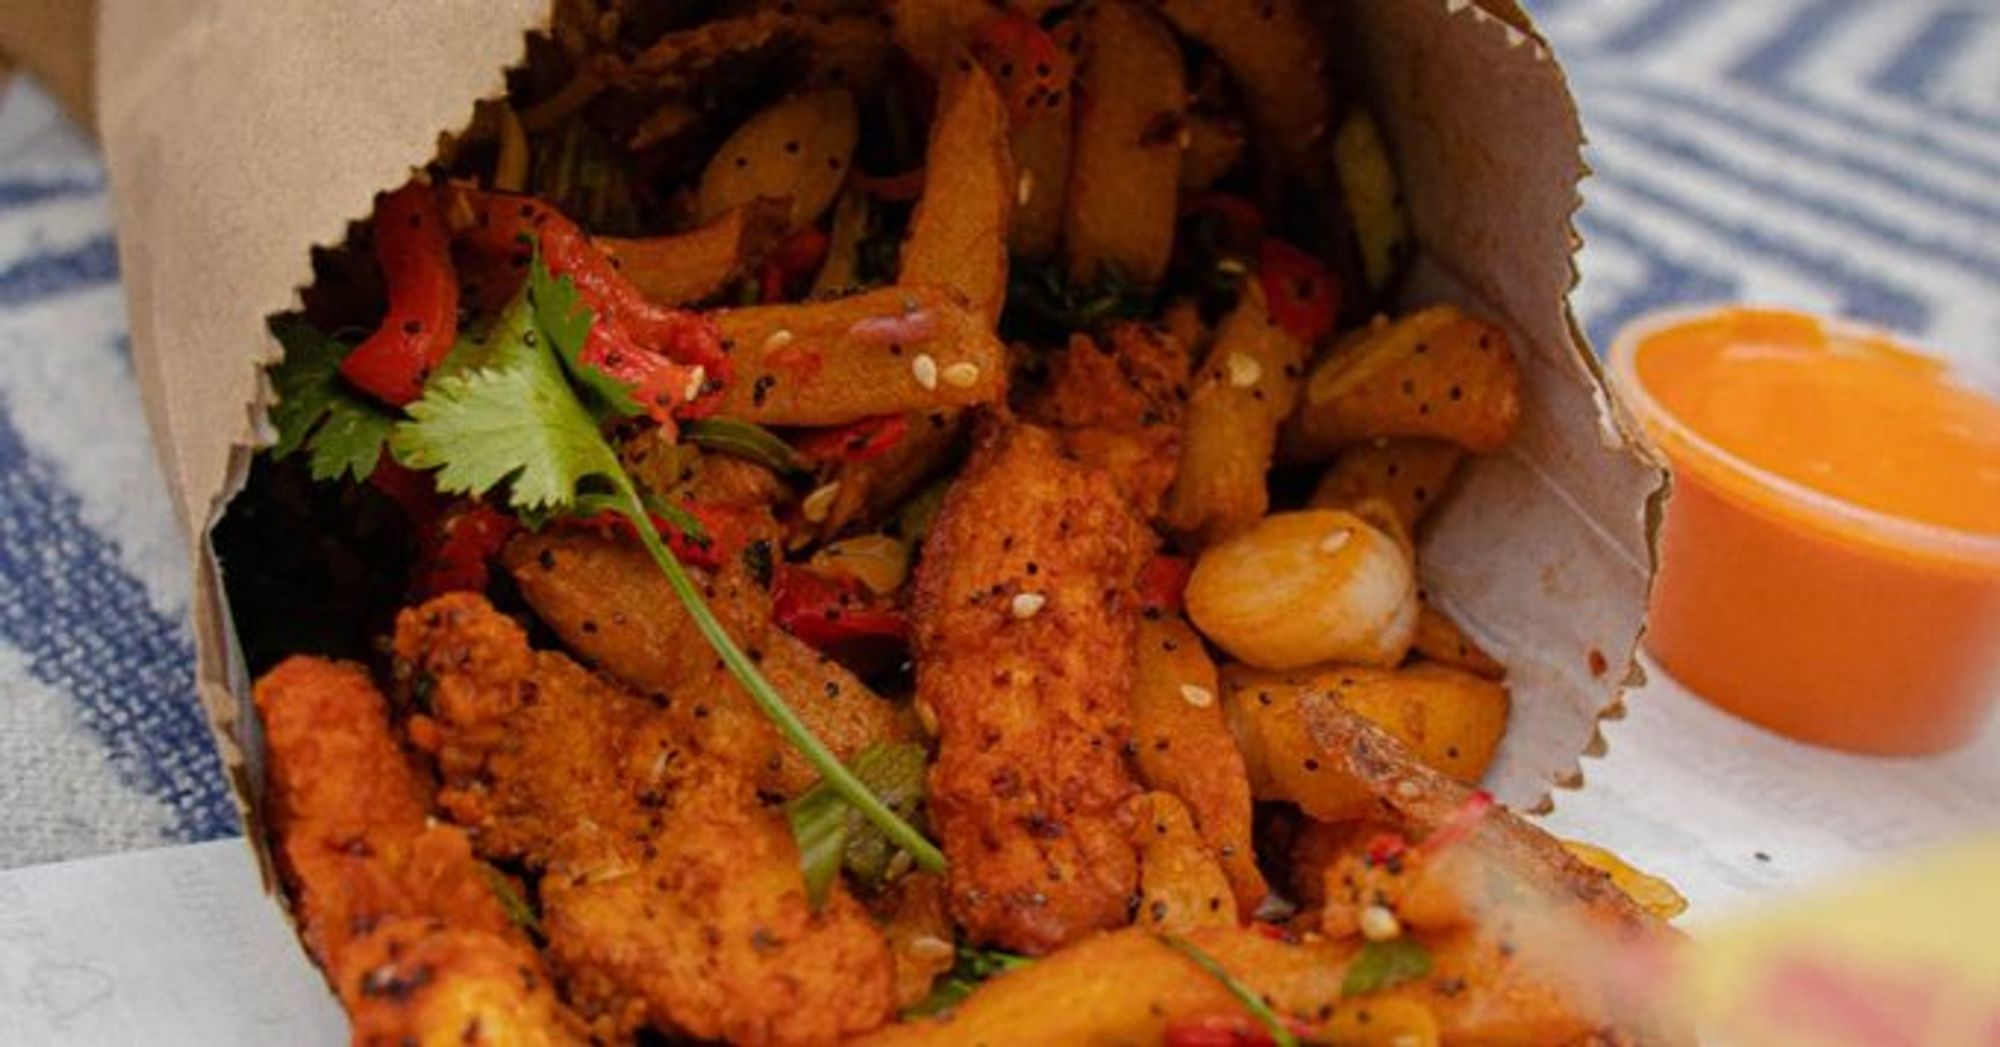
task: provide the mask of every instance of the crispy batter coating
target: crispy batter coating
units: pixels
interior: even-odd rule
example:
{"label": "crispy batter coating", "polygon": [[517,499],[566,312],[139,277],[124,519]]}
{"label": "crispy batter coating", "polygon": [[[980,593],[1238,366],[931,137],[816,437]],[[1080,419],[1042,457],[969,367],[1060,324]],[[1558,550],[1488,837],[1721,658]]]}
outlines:
{"label": "crispy batter coating", "polygon": [[1131,585],[1152,541],[1105,473],[1064,458],[1051,432],[1021,425],[987,429],[970,465],[945,500],[918,567],[914,611],[918,695],[937,715],[940,749],[929,779],[930,816],[951,864],[951,912],[972,939],[1041,954],[1092,931],[1125,924],[1137,874],[1128,802],[1136,788],[1123,760],[1137,608]]}
{"label": "crispy batter coating", "polygon": [[1081,333],[1073,336],[1067,349],[1052,359],[1047,384],[1022,406],[1026,418],[1057,430],[1064,449],[1086,463],[1105,469],[1143,517],[1155,517],[1166,491],[1172,486],[1181,455],[1182,413],[1190,367],[1190,355],[1178,338],[1162,327],[1125,322],[1112,328],[1101,342]]}
{"label": "crispy batter coating", "polygon": [[713,695],[691,690],[655,701],[606,681],[559,653],[530,651],[520,628],[476,597],[459,593],[403,612],[397,623],[398,670],[426,684],[435,719],[426,734],[444,775],[439,804],[469,829],[482,853],[517,859],[542,872],[540,894],[549,955],[571,999],[601,1037],[622,1038],[643,1024],[744,1043],[827,1042],[886,1021],[892,1002],[892,966],[884,939],[853,900],[838,889],[817,914],[807,901],[798,852],[782,813],[760,802],[741,730],[717,715]]}
{"label": "crispy batter coating", "polygon": [[[571,651],[633,687],[648,694],[701,699],[737,737],[731,744],[757,772],[759,786],[770,792],[794,796],[818,778],[794,749],[784,744],[744,690],[725,669],[654,565],[633,542],[584,532],[570,531],[523,535],[510,544],[503,559],[535,613],[555,630]],[[712,575],[697,575],[711,608],[816,735],[844,760],[871,744],[908,738],[911,730],[895,705],[880,697],[847,670],[772,624],[768,594],[734,564]]]}
{"label": "crispy batter coating", "polygon": [[569,1043],[573,1020],[556,1000],[533,949],[509,921],[489,877],[497,874],[477,863],[465,834],[454,826],[429,824],[429,789],[391,733],[385,700],[360,666],[294,656],[259,680],[253,693],[263,721],[269,758],[268,803],[280,860],[306,943],[328,974],[353,1020],[355,1042]]}

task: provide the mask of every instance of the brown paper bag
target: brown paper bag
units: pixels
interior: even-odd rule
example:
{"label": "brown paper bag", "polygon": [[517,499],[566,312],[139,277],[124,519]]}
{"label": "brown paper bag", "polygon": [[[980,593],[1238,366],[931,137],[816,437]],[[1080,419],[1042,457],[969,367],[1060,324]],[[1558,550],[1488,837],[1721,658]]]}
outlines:
{"label": "brown paper bag", "polygon": [[[311,3],[208,0],[107,0],[101,20],[99,122],[112,174],[135,352],[150,418],[195,554],[199,687],[261,855],[256,733],[207,534],[242,481],[252,450],[265,441],[261,369],[278,351],[264,328],[265,315],[297,306],[311,245],[337,242],[349,221],[368,214],[372,196],[430,157],[440,132],[462,126],[474,101],[500,92],[502,71],[522,58],[522,34],[542,20],[547,0]],[[1559,67],[1512,0],[1341,0],[1356,37],[1335,50],[1354,55],[1395,150],[1421,254],[1403,306],[1454,299],[1507,322],[1522,352],[1526,385],[1525,425],[1508,449],[1480,462],[1430,531],[1421,557],[1429,596],[1469,625],[1512,670],[1514,719],[1491,780],[1499,797],[1522,807],[1541,803],[1555,784],[1574,784],[1600,718],[1615,710],[1641,626],[1652,567],[1650,523],[1663,479],[1615,415],[1569,313],[1581,131]]]}

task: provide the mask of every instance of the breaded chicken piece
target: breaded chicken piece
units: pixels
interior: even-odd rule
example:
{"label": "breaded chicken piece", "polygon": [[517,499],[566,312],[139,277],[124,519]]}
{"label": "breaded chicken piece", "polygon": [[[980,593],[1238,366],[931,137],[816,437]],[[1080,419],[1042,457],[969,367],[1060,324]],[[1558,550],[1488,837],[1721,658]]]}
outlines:
{"label": "breaded chicken piece", "polygon": [[1190,368],[1189,351],[1164,327],[1124,322],[1109,329],[1101,342],[1083,334],[1073,335],[1066,350],[1052,358],[1046,384],[1022,404],[1023,416],[1055,430],[1064,449],[1084,462],[1105,469],[1144,518],[1154,517],[1174,479],[1180,458],[1182,414]]}
{"label": "breaded chicken piece", "polygon": [[[788,797],[816,782],[818,774],[781,738],[717,657],[663,577],[635,542],[570,530],[522,535],[509,544],[503,559],[525,598],[570,650],[639,691],[658,696],[698,696],[742,734],[762,789]],[[896,705],[880,697],[846,669],[772,624],[769,596],[740,566],[727,565],[718,573],[692,572],[719,620],[816,735],[844,761],[871,744],[910,738],[911,727]]]}
{"label": "breaded chicken piece", "polygon": [[326,970],[353,1021],[355,1042],[558,1043],[574,1041],[574,1019],[556,1000],[536,954],[502,909],[491,878],[499,874],[477,862],[463,830],[429,820],[430,784],[415,771],[390,730],[386,701],[360,666],[295,656],[259,679],[253,694],[264,725],[269,764],[267,799],[279,857],[307,947]]}
{"label": "breaded chicken piece", "polygon": [[1024,424],[1005,428],[989,422],[972,461],[945,499],[917,572],[914,613],[918,698],[936,713],[940,749],[928,781],[930,817],[950,861],[951,912],[972,939],[1038,955],[1099,929],[1124,925],[1137,876],[1128,802],[1137,790],[1124,761],[1137,606],[1132,581],[1151,548],[1151,537],[1105,473],[1065,458],[1051,432]]}
{"label": "breaded chicken piece", "polygon": [[872,1028],[890,1017],[893,979],[887,944],[859,906],[838,887],[818,913],[808,903],[797,849],[782,812],[759,801],[750,756],[763,749],[718,709],[720,696],[694,688],[653,700],[598,677],[560,653],[531,651],[520,628],[475,596],[460,594],[432,601],[399,616],[395,645],[400,672],[425,684],[434,717],[423,734],[445,777],[439,803],[471,831],[481,853],[518,859],[543,873],[539,886],[549,956],[572,1002],[602,1038],[622,1038],[643,1025],[743,1043],[817,1043]]}

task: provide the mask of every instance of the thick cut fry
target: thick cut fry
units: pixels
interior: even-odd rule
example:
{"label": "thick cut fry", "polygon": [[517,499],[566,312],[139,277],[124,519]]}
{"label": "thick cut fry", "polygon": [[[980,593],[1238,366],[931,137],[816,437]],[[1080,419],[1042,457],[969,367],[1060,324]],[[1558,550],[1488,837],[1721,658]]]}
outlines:
{"label": "thick cut fry", "polygon": [[1383,437],[1422,437],[1449,441],[1475,453],[1495,450],[1509,439],[1520,417],[1520,376],[1504,330],[1445,305],[1427,308],[1392,322],[1381,320],[1345,339],[1313,369],[1287,435],[1291,457],[1308,459],[1322,456],[1353,442]]}
{"label": "thick cut fry", "polygon": [[1230,72],[1250,111],[1264,144],[1289,171],[1305,175],[1317,166],[1318,154],[1314,146],[1327,132],[1331,102],[1324,43],[1327,34],[1311,15],[1304,0],[1158,0],[1161,11],[1182,33],[1213,50]]}
{"label": "thick cut fry", "polygon": [[703,301],[717,294],[745,272],[748,264],[774,244],[786,221],[784,204],[762,200],[726,212],[722,216],[687,232],[645,239],[595,238],[592,242],[610,256],[620,273],[652,301],[664,305],[684,305]]}
{"label": "thick cut fry", "polygon": [[1351,510],[1370,498],[1380,500],[1391,510],[1404,532],[1414,534],[1420,521],[1446,490],[1466,453],[1452,443],[1423,439],[1384,439],[1356,445],[1342,452],[1322,475],[1309,500],[1310,507]]}
{"label": "thick cut fry", "polygon": [[1012,254],[1042,260],[1053,256],[1061,243],[1074,136],[1075,72],[1074,52],[1081,47],[1079,21],[1067,18],[1047,33],[1054,52],[1031,63],[1019,51],[979,52],[1005,96],[1019,101],[1010,106],[1010,149],[1016,180],[1013,190],[1016,207],[1009,237]]}
{"label": "thick cut fry", "polygon": [[1110,267],[1132,283],[1151,286],[1162,278],[1172,253],[1182,152],[1179,140],[1187,101],[1181,52],[1170,32],[1146,11],[1128,0],[1108,0],[1085,15],[1085,55],[1079,81],[1075,136],[1065,206],[1068,268],[1074,279],[1091,280]]}
{"label": "thick cut fry", "polygon": [[1416,632],[1411,645],[1411,653],[1433,662],[1461,670],[1486,679],[1498,681],[1506,676],[1506,668],[1466,635],[1454,620],[1425,603],[1419,610]]}
{"label": "thick cut fry", "polygon": [[1364,276],[1372,293],[1380,294],[1390,285],[1410,253],[1408,222],[1394,168],[1377,123],[1365,108],[1357,107],[1346,117],[1334,139],[1331,155],[1358,246]]}
{"label": "thick cut fry", "polygon": [[1007,290],[1007,232],[1015,201],[1015,181],[1008,143],[1008,116],[1004,102],[986,70],[966,57],[945,77],[926,155],[924,193],[916,208],[902,253],[898,277],[902,283],[942,287],[954,291],[990,321],[997,321]]}
{"label": "thick cut fry", "polygon": [[1210,544],[1244,531],[1264,515],[1269,501],[1266,477],[1272,462],[1279,426],[1292,411],[1299,393],[1299,376],[1309,347],[1271,320],[1263,290],[1256,281],[1247,281],[1239,304],[1225,320],[1197,376],[1186,410],[1180,469],[1164,510],[1167,522],[1174,529],[1201,544]]}
{"label": "thick cut fry", "polygon": [[1235,898],[1235,914],[1247,918],[1264,899],[1268,888],[1257,866],[1252,837],[1252,798],[1244,762],[1222,712],[1216,671],[1200,639],[1180,616],[1164,614],[1146,616],[1140,621],[1132,694],[1132,736],[1140,778],[1147,787],[1173,794],[1186,804],[1205,844],[1223,866]]}
{"label": "thick cut fry", "polygon": [[808,902],[798,850],[782,812],[762,801],[734,737],[699,691],[659,703],[604,681],[559,653],[530,651],[520,628],[476,596],[457,593],[405,611],[398,619],[394,653],[404,678],[423,681],[431,712],[417,732],[434,752],[443,780],[439,804],[473,832],[482,852],[540,870],[541,926],[569,997],[603,1040],[625,1039],[642,1023],[700,1038],[763,1043],[821,1043],[873,1027],[889,1015],[893,974],[886,944],[866,914],[838,885],[818,911]]}
{"label": "thick cut fry", "polygon": [[[761,788],[783,795],[795,795],[818,779],[817,773],[771,729],[739,684],[717,669],[716,657],[666,583],[637,544],[574,530],[522,535],[510,543],[503,560],[528,603],[577,655],[644,693],[709,703],[710,714],[741,731]],[[710,605],[736,641],[759,660],[761,670],[815,734],[845,761],[869,745],[908,737],[908,728],[895,707],[842,667],[771,624],[768,595],[739,569],[698,577]]]}
{"label": "thick cut fry", "polygon": [[781,101],[757,114],[734,132],[715,153],[701,177],[696,202],[697,219],[705,223],[762,198],[790,201],[786,227],[796,229],[812,223],[831,205],[844,180],[858,137],[858,120],[853,98],[846,90],[832,89],[803,93]]}
{"label": "thick cut fry", "polygon": [[357,1029],[392,1043],[406,1037],[474,1042],[559,1043],[574,1039],[573,1017],[556,1001],[539,959],[504,911],[491,878],[500,874],[476,861],[465,833],[455,826],[430,824],[430,792],[391,733],[386,702],[361,666],[295,656],[261,677],[254,690],[269,757],[267,799],[279,863],[290,888],[304,942],[327,973]]}
{"label": "thick cut fry", "polygon": [[1332,510],[1302,510],[1268,516],[1247,531],[1202,552],[1185,590],[1188,614],[1203,635],[1246,664],[1268,669],[1296,669],[1328,661],[1391,667],[1404,659],[1419,615],[1414,566],[1406,544],[1354,514]]}
{"label": "thick cut fry", "polygon": [[1180,935],[1202,926],[1236,926],[1239,922],[1228,877],[1200,835],[1186,806],[1171,793],[1154,791],[1138,797],[1134,842],[1140,853],[1140,902],[1137,924],[1158,933]]}
{"label": "thick cut fry", "polygon": [[1031,426],[994,426],[948,495],[925,545],[917,573],[913,616],[918,700],[936,713],[940,742],[928,793],[931,821],[949,858],[952,914],[972,939],[1038,955],[1103,928],[1125,924],[1137,875],[1129,801],[1136,791],[1123,759],[1137,611],[1133,579],[1151,548],[1150,536],[1106,475],[1063,458],[1053,434]]}
{"label": "thick cut fry", "polygon": [[[859,1041],[868,1045],[971,1044],[1160,1044],[1170,1023],[1206,1016],[1249,1016],[1223,983],[1151,932],[1135,927],[1087,939],[1028,967],[987,981],[945,1019],[903,1022]],[[1290,944],[1232,927],[1205,927],[1190,931],[1184,938],[1267,999],[1279,1014],[1314,1019],[1341,1006],[1341,982],[1356,947],[1349,943]]]}
{"label": "thick cut fry", "polygon": [[885,0],[884,6],[891,24],[891,36],[895,43],[922,67],[937,75],[948,68],[955,55],[972,41],[981,28],[1000,15],[1001,11],[991,0]]}
{"label": "thick cut fry", "polygon": [[1506,725],[1509,695],[1502,685],[1442,666],[1418,665],[1406,669],[1387,670],[1342,666],[1292,672],[1265,672],[1232,665],[1222,673],[1226,709],[1259,799],[1289,799],[1315,818],[1329,822],[1365,814],[1367,795],[1354,783],[1342,779],[1311,729],[1321,706],[1331,704],[1371,722],[1404,743],[1423,763],[1466,783],[1476,783],[1490,764]]}
{"label": "thick cut fry", "polygon": [[1158,327],[1123,322],[1097,340],[1086,334],[1074,334],[1067,349],[1051,358],[1045,383],[1021,406],[1025,417],[1056,430],[1066,452],[1108,473],[1143,517],[1154,517],[1177,472],[1181,450],[1182,399],[1189,369],[1187,352],[1173,335]]}
{"label": "thick cut fry", "polygon": [[723,394],[717,413],[767,425],[831,427],[874,416],[914,411],[931,412],[1003,400],[1007,381],[1007,355],[987,319],[945,289],[898,286],[825,302],[740,308],[714,314],[735,367],[735,377]]}

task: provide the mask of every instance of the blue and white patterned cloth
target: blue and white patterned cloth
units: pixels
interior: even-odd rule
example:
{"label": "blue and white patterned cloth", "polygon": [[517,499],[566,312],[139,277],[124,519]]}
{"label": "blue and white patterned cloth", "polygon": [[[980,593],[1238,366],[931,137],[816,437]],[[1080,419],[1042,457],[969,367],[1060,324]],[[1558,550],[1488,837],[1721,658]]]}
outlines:
{"label": "blue and white patterned cloth", "polygon": [[[2000,368],[2000,7],[1989,0],[1540,0],[1531,4],[1571,75],[1592,143],[1580,314],[1600,347],[1630,317],[1668,303],[1749,299],[1846,314],[1909,333],[1984,369]],[[32,85],[15,85],[0,101],[0,868],[217,837],[238,829],[192,693],[186,566],[141,413],[129,359],[102,168],[90,145]]]}

